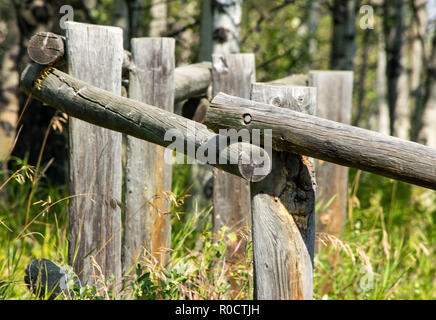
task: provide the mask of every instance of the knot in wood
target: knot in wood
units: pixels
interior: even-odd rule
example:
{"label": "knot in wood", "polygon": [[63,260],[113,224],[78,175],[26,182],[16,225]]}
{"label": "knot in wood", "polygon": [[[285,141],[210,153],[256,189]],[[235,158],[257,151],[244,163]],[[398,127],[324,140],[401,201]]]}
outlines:
{"label": "knot in wood", "polygon": [[247,124],[251,123],[252,118],[250,114],[246,113],[248,114],[244,114],[243,117],[244,123]]}
{"label": "knot in wood", "polygon": [[117,206],[117,201],[115,199],[111,199],[110,201],[110,205],[114,210]]}
{"label": "knot in wood", "polygon": [[301,105],[303,104],[304,100],[305,100],[303,96],[299,96],[297,99],[298,104]]}
{"label": "knot in wood", "polygon": [[270,104],[271,104],[277,107],[281,107],[282,103],[282,99],[283,100],[281,96],[276,96],[271,99]]}

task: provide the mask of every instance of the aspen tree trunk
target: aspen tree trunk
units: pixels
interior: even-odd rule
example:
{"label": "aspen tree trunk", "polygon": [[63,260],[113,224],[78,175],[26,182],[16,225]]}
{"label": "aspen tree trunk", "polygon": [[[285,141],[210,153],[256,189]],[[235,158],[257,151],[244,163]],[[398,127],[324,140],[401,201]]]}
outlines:
{"label": "aspen tree trunk", "polygon": [[[25,99],[21,94],[18,88],[19,73],[24,65],[28,60],[26,49],[27,41],[33,33],[41,29],[52,29],[58,27],[53,23],[52,14],[53,16],[54,1],[20,1],[6,0],[0,2],[0,164],[4,163],[5,159],[9,154],[11,145],[14,139],[16,123],[20,107],[24,105]],[[44,119],[44,116],[34,116],[29,120],[26,113],[20,124],[26,123],[24,129],[21,133],[21,142],[15,150],[19,149],[18,153],[20,157],[24,157],[24,153],[30,153],[29,158],[33,160],[35,155],[39,153],[39,140],[36,144],[35,132],[41,133],[42,137],[50,120],[50,116]],[[40,124],[41,119],[47,120],[44,124]],[[50,148],[50,143],[49,143],[46,150]],[[57,155],[57,159],[62,158]]]}
{"label": "aspen tree trunk", "polygon": [[158,37],[162,36],[167,29],[167,4],[165,0],[151,0],[151,7],[150,12],[151,20],[149,32],[149,37]]}
{"label": "aspen tree trunk", "polygon": [[309,54],[314,55],[317,49],[317,42],[313,35],[315,35],[318,28],[319,21],[320,15],[319,16],[320,10],[320,1],[316,0],[311,0],[309,10],[308,25],[309,45]]}
{"label": "aspen tree trunk", "polygon": [[389,132],[392,136],[396,133],[395,129],[396,123],[397,106],[399,82],[402,71],[401,50],[403,46],[404,22],[404,7],[403,0],[384,1],[384,28],[386,47],[386,55],[387,97],[389,109],[389,115],[390,121]]}
{"label": "aspen tree trunk", "polygon": [[[193,54],[193,50],[192,49],[195,45],[195,34],[191,28],[186,28],[184,31],[179,33],[177,37],[181,45],[179,45],[178,56],[177,58],[180,64],[186,64],[190,61]],[[196,14],[196,2],[187,1],[186,5],[184,5],[183,11],[183,15],[180,15],[180,26],[177,26],[177,28],[182,28],[187,25],[194,23],[196,23],[194,18]]]}
{"label": "aspen tree trunk", "polygon": [[[305,44],[309,44],[309,53],[311,56],[315,54],[317,45],[316,39],[314,37],[318,27],[319,19],[320,4],[318,0],[313,0],[308,4],[307,13],[306,17],[303,20],[307,22],[302,23],[298,30],[298,35],[305,37]],[[306,48],[303,49],[306,50]]]}
{"label": "aspen tree trunk", "polygon": [[378,120],[377,127],[373,129],[376,130],[384,134],[389,135],[389,108],[387,102],[387,88],[386,65],[386,57],[385,42],[383,33],[380,33],[378,43],[377,71],[376,72],[376,86],[378,109]]}
{"label": "aspen tree trunk", "polygon": [[332,9],[333,27],[330,58],[330,69],[335,70],[353,70],[353,62],[355,54],[355,46],[356,29],[355,22],[356,0],[334,0]]}
{"label": "aspen tree trunk", "polygon": [[127,2],[125,2],[129,0],[119,0],[115,1],[115,8],[113,25],[119,27],[123,30],[123,45],[124,49],[129,50],[130,46],[130,31],[129,12]]}
{"label": "aspen tree trunk", "polygon": [[433,35],[431,53],[429,57],[429,61],[426,72],[427,72],[427,77],[425,85],[424,102],[425,103],[422,128],[420,132],[419,140],[423,142],[428,146],[436,149],[436,35]]}
{"label": "aspen tree trunk", "polygon": [[142,37],[146,36],[147,32],[146,33],[147,27],[144,23],[144,16],[145,10],[148,0],[128,0],[127,5],[128,3],[129,21],[129,31],[130,39],[136,37]]}
{"label": "aspen tree trunk", "polygon": [[224,54],[233,53],[238,53],[240,48],[239,43],[240,26],[242,11],[242,0],[212,0],[213,24],[213,32],[212,36],[213,44],[213,53],[220,53]]}
{"label": "aspen tree trunk", "polygon": [[395,108],[395,120],[394,135],[405,140],[410,140],[411,120],[411,94],[409,70],[413,68],[413,61],[411,55],[409,60],[409,53],[414,53],[410,50],[414,41],[409,40],[411,35],[410,24],[406,24],[406,15],[407,3],[403,2],[402,6],[399,10],[404,10],[404,22],[403,40],[400,53],[400,75],[398,79],[396,107]]}
{"label": "aspen tree trunk", "polygon": [[412,105],[415,106],[415,109],[419,107],[420,97],[422,94],[421,88],[423,65],[423,57],[425,54],[423,46],[425,42],[426,24],[427,23],[425,5],[428,0],[413,0],[413,5],[416,9],[411,27],[411,43],[410,65],[411,67],[410,73],[411,99]]}
{"label": "aspen tree trunk", "polygon": [[0,68],[0,163],[6,170],[6,163],[14,139],[15,129],[19,107],[19,101],[18,97],[19,89],[19,82],[18,63],[20,48],[20,36],[14,7],[9,3],[10,0],[5,3],[0,4],[0,11],[1,15],[0,26],[0,59],[1,63]]}
{"label": "aspen tree trunk", "polygon": [[357,89],[356,87],[357,95],[357,108],[353,123],[354,126],[359,126],[363,116],[364,112],[364,103],[366,91],[366,79],[368,68],[368,55],[371,48],[369,42],[372,31],[370,30],[365,30],[362,39],[362,48],[360,60],[360,64],[358,72]]}
{"label": "aspen tree trunk", "polygon": [[212,12],[212,0],[203,0],[201,8],[201,14],[200,37],[200,46],[199,61],[212,61],[212,47],[213,49],[212,40],[213,27]]}
{"label": "aspen tree trunk", "polygon": [[432,43],[428,39],[426,30],[427,22],[427,17],[426,6],[427,0],[413,0],[412,5],[413,16],[412,23],[412,41],[410,58],[411,62],[410,78],[412,106],[415,108],[412,116],[411,131],[411,140],[418,141],[418,136],[423,124],[423,114],[425,111],[425,104],[427,60],[427,55],[431,53],[427,45]]}

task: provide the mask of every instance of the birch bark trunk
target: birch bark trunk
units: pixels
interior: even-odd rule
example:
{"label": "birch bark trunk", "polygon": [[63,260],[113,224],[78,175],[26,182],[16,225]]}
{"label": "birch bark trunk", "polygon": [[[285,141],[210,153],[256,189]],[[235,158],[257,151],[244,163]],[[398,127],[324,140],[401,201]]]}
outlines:
{"label": "birch bark trunk", "polygon": [[219,54],[238,53],[240,48],[239,41],[240,27],[242,11],[242,0],[212,0],[213,24],[213,33],[212,37],[213,43],[213,53]]}

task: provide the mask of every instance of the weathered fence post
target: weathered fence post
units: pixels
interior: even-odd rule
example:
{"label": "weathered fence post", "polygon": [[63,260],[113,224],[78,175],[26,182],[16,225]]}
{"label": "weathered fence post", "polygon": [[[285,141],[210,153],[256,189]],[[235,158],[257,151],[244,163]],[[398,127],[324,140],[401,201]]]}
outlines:
{"label": "weathered fence post", "polygon": [[[239,228],[250,223],[250,195],[249,182],[224,172],[216,171],[214,176],[213,199],[214,206],[213,217],[213,231],[218,232],[224,226],[230,227],[232,231],[237,232]],[[221,92],[248,99],[250,94],[251,84],[255,82],[255,60],[253,54],[214,54],[212,58],[212,97]]]}
{"label": "weathered fence post", "polygon": [[[121,200],[122,173],[121,152],[121,141],[122,137],[120,133],[92,125],[81,120],[70,118],[69,123],[69,162],[70,168],[69,189],[70,195],[80,195],[70,199],[69,208],[69,261],[79,275],[81,280],[96,283],[95,277],[99,278],[101,274],[95,267],[93,259],[100,267],[105,278],[114,276],[117,284],[121,276],[121,210],[119,204]],[[117,94],[121,94],[121,74],[123,55],[123,37],[121,28],[99,26],[68,22],[66,31],[67,41],[67,57],[68,71],[71,75],[96,86]]]}
{"label": "weathered fence post", "polygon": [[[124,270],[127,270],[144,247],[151,251],[152,255],[164,265],[168,263],[171,234],[170,217],[169,213],[171,206],[169,195],[172,181],[172,166],[164,161],[165,148],[127,135],[126,140],[127,146],[125,176],[125,194],[126,206],[125,219]],[[129,96],[133,99],[157,106],[173,113],[174,101],[174,74],[175,60],[174,56],[175,40],[171,38],[139,38],[131,40],[132,57],[130,71]]]}
{"label": "weathered fence post", "polygon": [[[251,184],[252,222],[252,229],[254,264],[254,297],[261,300],[278,299],[312,299],[313,281],[313,262],[315,231],[315,183],[312,162],[306,157],[291,153],[272,151],[272,171],[264,180]],[[279,86],[257,83],[252,86],[251,100],[272,104],[276,106],[312,114],[316,107],[316,89],[309,87],[299,87]]]}
{"label": "weathered fence post", "polygon": [[[317,231],[327,232],[335,235],[339,235],[342,229],[346,216],[348,185],[348,168],[327,162],[316,160],[315,163],[317,183],[317,195],[321,200],[321,209],[328,204],[325,211],[318,212],[317,217]],[[309,71],[309,85],[317,88],[317,116],[342,123],[349,124],[351,118],[353,75],[353,71]]]}

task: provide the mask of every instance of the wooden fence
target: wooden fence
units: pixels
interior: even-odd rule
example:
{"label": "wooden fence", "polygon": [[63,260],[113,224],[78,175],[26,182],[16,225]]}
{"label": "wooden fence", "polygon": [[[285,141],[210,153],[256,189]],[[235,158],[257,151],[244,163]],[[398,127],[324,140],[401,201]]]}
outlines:
{"label": "wooden fence", "polygon": [[[215,184],[217,195],[227,205],[215,217],[214,225],[236,224],[251,220],[253,242],[255,299],[312,299],[315,226],[315,195],[314,160],[309,157],[348,167],[353,167],[436,190],[436,150],[414,143],[348,125],[352,76],[348,73],[311,72],[309,76],[311,88],[305,78],[290,77],[267,84],[255,83],[253,55],[235,55],[215,56],[212,64],[204,63],[174,68],[174,39],[150,38],[132,39],[132,54],[122,51],[121,29],[68,22],[67,38],[48,33],[36,34],[29,44],[29,55],[35,63],[28,66],[21,75],[21,88],[34,98],[70,115],[70,189],[73,194],[87,194],[70,203],[70,262],[84,281],[91,281],[97,265],[101,267],[106,277],[115,276],[115,285],[143,248],[148,249],[163,265],[167,265],[171,230],[168,218],[169,203],[166,195],[171,189],[171,168],[163,159],[163,148],[172,145],[164,135],[170,130],[178,131],[186,154],[190,145],[195,152],[208,151],[209,163],[219,171]],[[271,129],[272,150],[271,155],[260,146],[242,141],[225,146],[225,162],[219,161],[223,150],[219,143],[228,137],[213,133],[225,129]],[[208,106],[198,111],[194,121],[173,113],[173,104],[192,97],[204,96],[212,82],[214,97]],[[121,133],[126,135],[124,258],[121,262],[121,176]],[[336,179],[324,179],[327,186],[340,180],[327,197],[338,195],[338,207],[342,207],[346,191],[346,170],[334,168]],[[122,76],[129,87],[129,98],[121,96]],[[315,116],[318,105],[323,104],[321,115],[328,119]],[[59,70],[66,62],[69,74]],[[339,218],[331,218],[338,225],[343,214],[339,212]],[[263,165],[266,171],[259,173],[256,169]]]}

